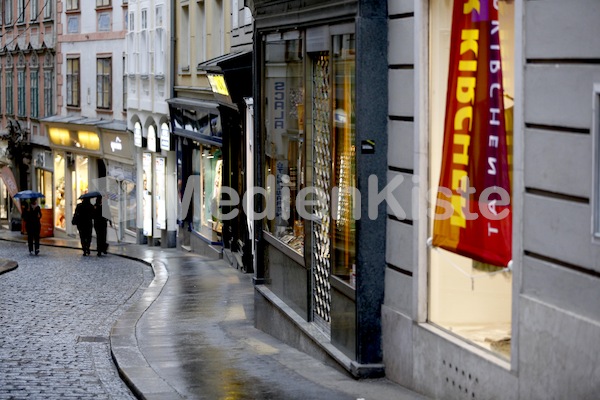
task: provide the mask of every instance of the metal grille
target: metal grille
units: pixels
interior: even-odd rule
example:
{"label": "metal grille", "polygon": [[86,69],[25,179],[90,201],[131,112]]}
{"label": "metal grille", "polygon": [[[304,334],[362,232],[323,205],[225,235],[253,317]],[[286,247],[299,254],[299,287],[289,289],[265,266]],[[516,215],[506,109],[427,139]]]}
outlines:
{"label": "metal grille", "polygon": [[313,98],[314,142],[314,183],[317,205],[312,212],[316,217],[313,223],[313,286],[314,314],[326,323],[330,323],[331,292],[329,279],[330,273],[330,204],[331,170],[332,160],[330,146],[331,132],[329,58],[328,54],[324,53],[314,62],[313,79]]}

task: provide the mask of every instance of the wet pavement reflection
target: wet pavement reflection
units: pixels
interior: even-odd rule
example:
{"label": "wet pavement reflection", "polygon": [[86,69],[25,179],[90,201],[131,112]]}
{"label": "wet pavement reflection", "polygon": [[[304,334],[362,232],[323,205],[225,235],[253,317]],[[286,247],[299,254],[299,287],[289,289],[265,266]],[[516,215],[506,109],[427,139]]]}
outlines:
{"label": "wet pavement reflection", "polygon": [[[169,278],[159,298],[140,320],[137,327],[138,340],[142,352],[154,369],[184,397],[214,399],[355,399],[356,397],[328,389],[306,379],[288,369],[273,358],[280,350],[268,344],[274,339],[252,327],[253,315],[253,289],[250,281],[251,277],[231,268],[223,268],[222,261],[210,261],[199,264],[195,258],[173,256],[160,259],[168,266]],[[173,324],[170,315],[178,315],[177,321]],[[256,340],[257,335],[263,340]]]}

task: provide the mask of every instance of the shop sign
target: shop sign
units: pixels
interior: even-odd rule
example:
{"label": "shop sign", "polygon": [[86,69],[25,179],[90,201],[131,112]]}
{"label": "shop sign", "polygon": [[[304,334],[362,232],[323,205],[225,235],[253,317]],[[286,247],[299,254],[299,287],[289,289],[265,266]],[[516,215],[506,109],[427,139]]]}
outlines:
{"label": "shop sign", "polygon": [[93,131],[72,131],[62,128],[53,127],[49,129],[49,137],[51,142],[55,145],[67,147],[74,147],[80,149],[91,150],[96,151],[100,150],[100,139],[98,133]]}
{"label": "shop sign", "polygon": [[133,149],[131,145],[131,140],[127,133],[118,133],[108,132],[104,131],[103,134],[103,142],[104,154],[107,156],[111,155],[114,156],[130,160],[133,159]]}
{"label": "shop sign", "polygon": [[219,94],[226,96],[229,96],[229,94],[227,86],[225,82],[224,76],[221,74],[207,74],[209,82],[213,92]]}
{"label": "shop sign", "polygon": [[151,126],[148,130],[147,145],[147,149],[152,152],[156,152],[156,135],[155,130]]}
{"label": "shop sign", "polygon": [[135,124],[134,131],[134,146],[137,147],[141,147],[143,146],[142,137],[142,131],[140,123],[139,122]]}
{"label": "shop sign", "polygon": [[[504,105],[498,10],[498,2],[494,0],[475,1],[455,1],[452,22],[450,61],[441,172],[437,200],[433,234],[433,245],[478,261],[498,266],[507,267],[512,257],[512,225],[507,137]],[[437,218],[448,211],[450,218]]]}
{"label": "shop sign", "polygon": [[14,197],[18,192],[18,186],[12,171],[7,165],[0,170],[0,177],[4,182],[8,192],[13,200],[20,214],[21,210],[20,202],[15,200]]}
{"label": "shop sign", "polygon": [[166,184],[165,177],[166,179],[165,166],[165,157],[156,157],[155,162],[156,183],[155,192],[155,202],[157,215],[156,216],[156,229],[166,229],[166,203],[165,199],[166,195]]}
{"label": "shop sign", "polygon": [[169,151],[170,149],[170,133],[168,125],[164,122],[161,127],[160,136],[160,146],[161,150],[164,150]]}

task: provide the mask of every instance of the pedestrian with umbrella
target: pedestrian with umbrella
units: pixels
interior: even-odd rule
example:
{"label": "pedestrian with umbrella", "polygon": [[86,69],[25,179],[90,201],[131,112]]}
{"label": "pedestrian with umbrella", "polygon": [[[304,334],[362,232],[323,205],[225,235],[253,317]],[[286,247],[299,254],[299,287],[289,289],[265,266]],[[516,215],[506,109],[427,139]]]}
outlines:
{"label": "pedestrian with umbrella", "polygon": [[76,225],[80,236],[80,240],[84,256],[91,255],[90,249],[92,238],[93,220],[94,208],[90,201],[91,197],[83,195],[79,197],[82,201],[76,206],[75,212],[71,224]]}
{"label": "pedestrian with umbrella", "polygon": [[[96,234],[97,247],[98,257],[99,257],[103,254],[107,254],[108,245],[107,240],[107,221],[112,226],[112,221],[106,218],[104,212],[103,214],[102,196],[97,196],[94,208],[94,227]],[[107,214],[109,211],[107,208]]]}
{"label": "pedestrian with umbrella", "polygon": [[45,197],[42,193],[29,190],[25,190],[17,193],[14,198],[21,200],[26,200],[23,206],[22,216],[23,222],[24,220],[28,239],[28,245],[29,253],[32,254],[35,250],[35,255],[39,255],[40,242],[41,220],[42,214],[40,206],[36,203],[38,198]]}

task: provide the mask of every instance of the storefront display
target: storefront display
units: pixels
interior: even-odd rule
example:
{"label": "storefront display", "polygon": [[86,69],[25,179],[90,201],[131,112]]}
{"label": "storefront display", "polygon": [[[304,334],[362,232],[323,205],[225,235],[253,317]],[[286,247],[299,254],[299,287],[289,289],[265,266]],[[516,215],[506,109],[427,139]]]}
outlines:
{"label": "storefront display", "polygon": [[66,198],[65,187],[66,189],[65,174],[66,166],[65,153],[61,152],[56,152],[54,158],[54,180],[55,184],[54,205],[54,211],[55,215],[54,220],[55,227],[62,229],[66,229],[66,217],[65,213],[66,203]]}
{"label": "storefront display", "polygon": [[[351,292],[355,287],[356,255],[356,191],[355,76],[355,41],[352,24],[301,31],[272,33],[265,36],[264,89],[263,111],[265,116],[264,137],[265,158],[263,179],[268,196],[273,196],[275,205],[274,218],[264,218],[264,230],[269,241],[299,264],[311,268],[311,282],[309,286],[312,310],[311,318],[327,332],[332,322],[332,275]],[[318,35],[318,40],[308,41],[310,35]],[[297,258],[306,254],[311,257]]]}
{"label": "storefront display", "polygon": [[[512,317],[512,272],[503,265],[499,268],[476,261],[472,258],[457,254],[434,246],[430,251],[429,280],[429,321],[505,358],[510,358],[510,348]],[[446,98],[450,60],[450,49],[456,49],[458,45],[452,45],[449,40],[452,27],[452,3],[436,2],[431,11],[431,79],[430,86],[436,90],[431,94],[430,114],[430,166],[430,204],[435,204],[443,155],[442,148],[444,137],[444,117],[447,109]],[[513,61],[514,41],[514,4],[507,2],[498,2],[500,9],[499,28],[499,45],[493,45],[493,49],[500,49],[502,60],[501,70],[503,77],[502,81],[504,89],[504,109],[510,109],[509,99],[514,92],[514,65]],[[487,121],[489,116],[474,115],[472,120]],[[497,69],[484,68],[483,73],[491,73]],[[476,144],[475,138],[471,138],[471,147]],[[434,222],[432,218],[430,227],[432,234]],[[499,247],[491,252],[500,254]],[[507,131],[513,130],[511,126],[506,126]],[[513,120],[506,117],[507,124]],[[510,256],[510,250],[503,252]],[[491,106],[484,111],[495,109]],[[487,161],[485,171],[489,170]],[[486,143],[497,143],[491,140]],[[493,115],[489,119],[496,120]]]}
{"label": "storefront display", "polygon": [[157,156],[155,159],[155,173],[156,177],[155,182],[155,199],[154,199],[156,210],[156,228],[161,229],[166,229],[166,202],[165,204],[166,193],[165,170],[166,166],[164,157]]}
{"label": "storefront display", "polygon": [[[267,98],[264,109],[266,119],[265,130],[265,182],[269,182],[269,176],[273,176],[275,187],[266,187],[268,196],[275,196],[275,217],[264,219],[264,229],[299,254],[304,254],[304,223],[297,211],[295,200],[298,193],[305,185],[304,178],[306,155],[304,128],[304,80],[303,43],[299,31],[287,32],[285,40],[278,34],[268,36],[265,48],[265,89]],[[285,198],[282,197],[283,187],[287,188]]]}
{"label": "storefront display", "polygon": [[194,176],[200,179],[200,192],[198,196],[194,196],[193,210],[193,229],[204,237],[212,241],[219,241],[222,231],[222,222],[218,218],[219,205],[222,181],[222,169],[223,165],[221,148],[216,146],[209,146],[194,142],[194,147],[192,151],[192,172]]}
{"label": "storefront display", "polygon": [[143,189],[142,198],[143,229],[143,236],[152,236],[152,190],[151,192],[152,184],[152,157],[151,153],[143,153],[142,158],[143,178],[142,191]]}

